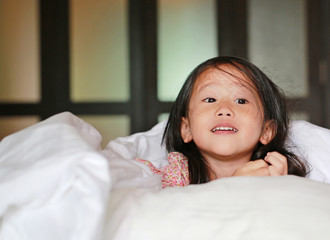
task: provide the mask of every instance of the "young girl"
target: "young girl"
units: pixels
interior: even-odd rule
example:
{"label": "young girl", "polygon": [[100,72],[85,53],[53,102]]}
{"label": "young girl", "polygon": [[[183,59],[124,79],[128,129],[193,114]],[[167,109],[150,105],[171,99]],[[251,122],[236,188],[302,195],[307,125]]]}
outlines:
{"label": "young girl", "polygon": [[147,165],[156,173],[162,175],[163,187],[205,183],[215,179],[233,176],[276,176],[290,174],[301,176],[306,176],[306,168],[302,161],[285,147],[288,131],[288,119],[285,100],[276,85],[259,69],[254,65],[243,59],[235,57],[217,57],[208,60],[196,67],[187,78],[172,108],[164,133],[163,140],[169,153],[168,158],[170,164],[162,169],[158,170],[149,161],[139,160]]}

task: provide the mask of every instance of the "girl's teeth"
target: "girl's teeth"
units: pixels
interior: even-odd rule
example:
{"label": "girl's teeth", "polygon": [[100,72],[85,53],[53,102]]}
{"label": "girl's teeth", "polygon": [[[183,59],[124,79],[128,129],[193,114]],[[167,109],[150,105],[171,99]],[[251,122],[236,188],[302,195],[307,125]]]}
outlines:
{"label": "girl's teeth", "polygon": [[212,132],[219,131],[232,131],[237,132],[237,129],[236,129],[229,127],[218,127],[214,129],[213,128]]}

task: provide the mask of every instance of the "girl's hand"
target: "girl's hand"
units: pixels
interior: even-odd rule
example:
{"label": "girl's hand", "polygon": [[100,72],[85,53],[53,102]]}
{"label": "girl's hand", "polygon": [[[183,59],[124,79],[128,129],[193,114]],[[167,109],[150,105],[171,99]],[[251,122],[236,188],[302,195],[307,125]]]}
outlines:
{"label": "girl's hand", "polygon": [[279,153],[274,151],[275,152],[268,152],[264,160],[271,165],[268,166],[270,176],[275,176],[286,175],[288,174],[288,170],[287,161],[286,157]]}
{"label": "girl's hand", "polygon": [[235,171],[232,176],[270,176],[269,166],[267,162],[261,159],[260,160],[250,161],[246,163]]}
{"label": "girl's hand", "polygon": [[288,174],[288,170],[287,161],[286,157],[279,153],[274,151],[275,152],[268,152],[264,160],[261,159],[253,161],[250,161],[246,163],[241,167],[236,170],[233,174],[233,176],[275,176],[286,175]]}

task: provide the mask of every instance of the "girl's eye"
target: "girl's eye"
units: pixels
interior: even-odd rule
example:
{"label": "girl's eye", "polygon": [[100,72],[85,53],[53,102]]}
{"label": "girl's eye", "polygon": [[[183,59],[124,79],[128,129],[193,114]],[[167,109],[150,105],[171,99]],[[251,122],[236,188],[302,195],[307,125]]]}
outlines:
{"label": "girl's eye", "polygon": [[236,99],[235,102],[239,104],[246,104],[248,101],[245,99]]}
{"label": "girl's eye", "polygon": [[211,103],[215,102],[217,100],[214,98],[207,98],[203,100],[204,102]]}

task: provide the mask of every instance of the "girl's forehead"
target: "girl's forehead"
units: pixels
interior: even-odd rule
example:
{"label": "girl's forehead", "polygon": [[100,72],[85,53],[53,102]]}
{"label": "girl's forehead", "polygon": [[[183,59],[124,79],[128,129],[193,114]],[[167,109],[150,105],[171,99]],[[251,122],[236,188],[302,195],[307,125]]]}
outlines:
{"label": "girl's forehead", "polygon": [[215,84],[232,85],[233,87],[244,88],[254,93],[254,94],[257,93],[256,89],[253,83],[247,76],[237,69],[235,67],[231,66],[224,65],[224,66],[213,67],[206,70],[199,75],[194,85],[194,89],[195,91],[206,86],[214,83]]}

